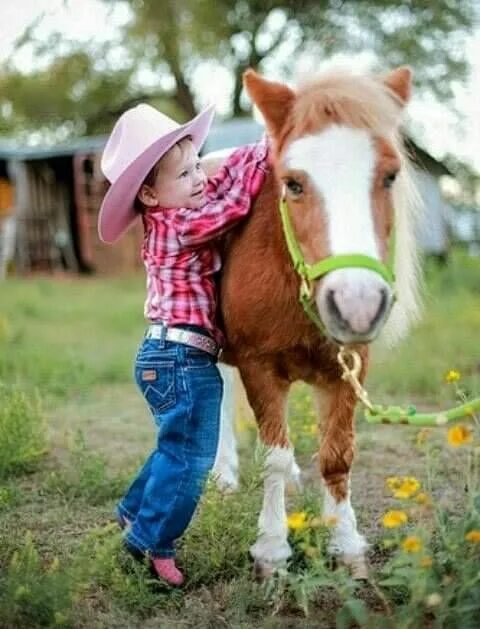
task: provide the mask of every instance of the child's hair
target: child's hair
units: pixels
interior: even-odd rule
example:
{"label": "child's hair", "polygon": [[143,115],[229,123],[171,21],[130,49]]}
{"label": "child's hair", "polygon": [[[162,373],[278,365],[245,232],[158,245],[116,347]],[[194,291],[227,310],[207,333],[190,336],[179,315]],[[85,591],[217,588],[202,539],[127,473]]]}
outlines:
{"label": "child's hair", "polygon": [[[182,151],[182,144],[186,141],[192,141],[192,136],[189,135],[182,138],[165,153],[155,164],[149,172],[142,183],[140,187],[138,192],[140,192],[142,186],[146,185],[152,187],[155,182],[162,165],[162,162],[166,156],[173,148],[177,147]],[[149,209],[139,198],[137,193],[134,203],[134,208],[138,213],[142,214]]]}

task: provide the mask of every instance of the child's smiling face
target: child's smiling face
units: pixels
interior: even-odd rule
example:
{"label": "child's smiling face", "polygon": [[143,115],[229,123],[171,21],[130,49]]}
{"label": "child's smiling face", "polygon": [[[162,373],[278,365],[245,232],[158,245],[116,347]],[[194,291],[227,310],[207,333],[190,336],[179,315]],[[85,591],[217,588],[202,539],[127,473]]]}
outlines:
{"label": "child's smiling face", "polygon": [[192,141],[186,138],[175,145],[163,156],[154,169],[153,181],[143,184],[138,194],[138,198],[146,208],[146,212],[151,208],[159,207],[168,208],[185,207],[194,209],[204,205],[204,191],[207,177],[201,166],[196,149]]}

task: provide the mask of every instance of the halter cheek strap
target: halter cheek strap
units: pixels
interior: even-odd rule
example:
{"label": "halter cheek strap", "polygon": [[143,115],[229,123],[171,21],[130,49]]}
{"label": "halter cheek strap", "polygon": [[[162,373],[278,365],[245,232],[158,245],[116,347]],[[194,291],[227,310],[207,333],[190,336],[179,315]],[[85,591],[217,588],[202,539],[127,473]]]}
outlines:
{"label": "halter cheek strap", "polygon": [[395,280],[391,264],[387,265],[372,257],[362,254],[345,254],[330,256],[311,265],[306,262],[294,233],[289,214],[288,207],[285,196],[285,189],[283,189],[279,204],[279,208],[285,240],[294,268],[301,280],[299,296],[299,300],[308,316],[322,332],[325,332],[325,327],[313,302],[313,281],[318,279],[332,271],[344,268],[364,268],[378,273],[393,289]]}

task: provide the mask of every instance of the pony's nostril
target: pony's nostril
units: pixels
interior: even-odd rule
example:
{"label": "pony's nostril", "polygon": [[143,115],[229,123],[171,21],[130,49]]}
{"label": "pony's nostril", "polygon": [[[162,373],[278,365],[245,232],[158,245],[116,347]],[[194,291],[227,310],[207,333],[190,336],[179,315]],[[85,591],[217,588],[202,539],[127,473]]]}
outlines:
{"label": "pony's nostril", "polygon": [[335,290],[329,289],[326,296],[327,306],[331,316],[335,318],[338,324],[343,328],[347,329],[349,326],[348,322],[344,320],[340,309],[336,301],[335,296]]}
{"label": "pony's nostril", "polygon": [[378,308],[376,313],[371,323],[371,330],[383,316],[386,310],[388,302],[389,292],[385,287],[380,289],[380,300]]}
{"label": "pony's nostril", "polygon": [[328,307],[331,313],[335,315],[340,313],[339,309],[335,300],[335,291],[331,289],[329,289],[326,296],[327,302]]}

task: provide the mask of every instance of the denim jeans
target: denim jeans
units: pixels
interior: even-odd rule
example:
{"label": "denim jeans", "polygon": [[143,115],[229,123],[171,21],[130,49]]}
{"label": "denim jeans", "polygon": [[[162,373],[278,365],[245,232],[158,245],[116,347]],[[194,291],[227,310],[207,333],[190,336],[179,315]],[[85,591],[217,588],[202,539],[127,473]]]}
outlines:
{"label": "denim jeans", "polygon": [[145,338],[138,351],[135,364],[135,379],[152,413],[158,432],[156,446],[118,506],[118,513],[133,523],[125,536],[125,542],[132,550],[156,557],[172,557],[175,553],[175,542],[184,532],[191,520],[200,497],[205,480],[214,463],[218,444],[220,413],[223,385],[215,358],[203,351],[174,342]]}

